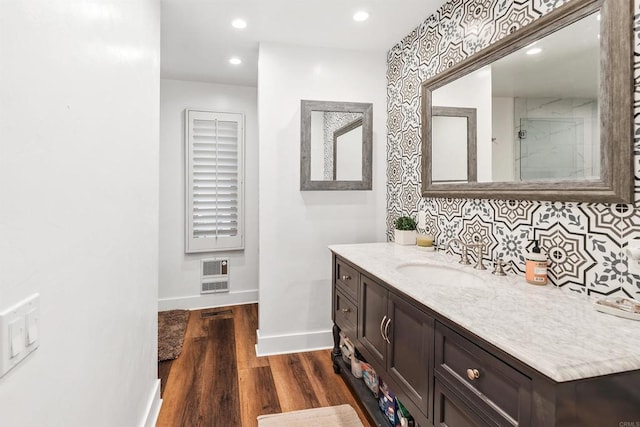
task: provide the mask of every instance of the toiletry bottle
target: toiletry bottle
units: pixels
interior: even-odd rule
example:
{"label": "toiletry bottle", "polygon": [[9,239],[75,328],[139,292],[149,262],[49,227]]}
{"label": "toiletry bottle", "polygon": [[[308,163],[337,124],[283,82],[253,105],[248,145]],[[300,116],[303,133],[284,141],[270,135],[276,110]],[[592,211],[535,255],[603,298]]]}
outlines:
{"label": "toiletry bottle", "polygon": [[547,285],[547,259],[546,255],[541,253],[541,250],[538,245],[538,241],[536,239],[532,239],[534,246],[530,252],[526,254],[526,281],[531,284],[538,285]]}

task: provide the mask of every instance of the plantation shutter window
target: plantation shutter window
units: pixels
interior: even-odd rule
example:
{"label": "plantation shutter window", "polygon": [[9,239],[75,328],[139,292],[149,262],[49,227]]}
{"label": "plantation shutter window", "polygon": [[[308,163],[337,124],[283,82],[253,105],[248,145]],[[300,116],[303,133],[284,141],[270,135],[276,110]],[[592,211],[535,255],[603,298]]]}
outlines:
{"label": "plantation shutter window", "polygon": [[187,187],[186,216],[186,253],[239,249],[243,249],[243,180],[244,150],[244,118],[242,114],[213,112],[187,109],[185,113],[186,133],[186,183]]}

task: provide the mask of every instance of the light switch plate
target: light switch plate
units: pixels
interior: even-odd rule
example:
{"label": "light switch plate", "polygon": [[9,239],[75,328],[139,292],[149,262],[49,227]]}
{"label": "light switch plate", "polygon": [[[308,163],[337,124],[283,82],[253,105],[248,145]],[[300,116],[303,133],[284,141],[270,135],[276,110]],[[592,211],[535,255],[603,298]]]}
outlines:
{"label": "light switch plate", "polygon": [[10,345],[9,358],[12,359],[20,356],[25,349],[25,326],[23,317],[18,317],[9,323],[9,339]]}
{"label": "light switch plate", "polygon": [[25,344],[28,347],[32,346],[37,344],[38,340],[39,332],[39,311],[38,307],[35,307],[25,314],[25,333],[26,337]]}
{"label": "light switch plate", "polygon": [[[6,309],[0,313],[0,378],[25,358],[29,354],[37,348],[39,344],[38,320],[40,311],[39,306],[39,294],[34,294],[26,299]],[[31,337],[28,336],[29,327],[28,322],[28,318],[31,323]],[[31,339],[31,343],[27,342]]]}

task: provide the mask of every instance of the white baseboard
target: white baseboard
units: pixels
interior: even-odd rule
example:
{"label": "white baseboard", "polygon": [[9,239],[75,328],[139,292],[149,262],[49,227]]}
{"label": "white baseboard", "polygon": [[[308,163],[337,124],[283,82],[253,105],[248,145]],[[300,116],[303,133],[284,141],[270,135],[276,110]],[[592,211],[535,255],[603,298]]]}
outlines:
{"label": "white baseboard", "polygon": [[177,309],[185,309],[194,310],[199,309],[225,306],[249,304],[258,302],[258,289],[246,291],[225,293],[217,293],[198,295],[183,297],[159,299],[158,304],[158,310],[163,311]]}
{"label": "white baseboard", "polygon": [[332,348],[333,346],[333,335],[332,330],[308,332],[295,334],[276,335],[268,336],[261,336],[260,330],[257,330],[257,337],[256,352],[257,356],[262,356],[282,354],[311,351]]}
{"label": "white baseboard", "polygon": [[160,379],[157,379],[154,384],[152,392],[148,404],[147,402],[146,414],[142,423],[140,427],[155,427],[158,417],[162,403],[160,396],[160,390],[161,388]]}

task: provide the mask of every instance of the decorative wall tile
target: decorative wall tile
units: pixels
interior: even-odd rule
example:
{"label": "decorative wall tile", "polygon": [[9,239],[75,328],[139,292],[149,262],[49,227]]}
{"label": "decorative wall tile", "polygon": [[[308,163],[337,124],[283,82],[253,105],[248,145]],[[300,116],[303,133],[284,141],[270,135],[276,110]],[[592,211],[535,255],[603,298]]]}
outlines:
{"label": "decorative wall tile", "polygon": [[543,202],[542,205],[538,211],[539,213],[538,223],[546,225],[556,223],[561,221],[574,230],[585,230],[585,221],[580,212],[573,203],[555,202]]}
{"label": "decorative wall tile", "polygon": [[638,276],[629,273],[627,267],[627,259],[621,248],[615,247],[612,249],[606,245],[606,236],[595,236],[590,238],[590,240],[597,240],[597,243],[589,242],[601,246],[602,251],[593,252],[598,264],[598,269],[589,278],[588,287],[589,293],[594,294],[610,295],[614,294],[630,296],[640,300],[640,290],[638,286]]}
{"label": "decorative wall tile", "polygon": [[592,204],[580,206],[580,209],[588,219],[588,232],[593,233],[609,235],[613,238],[615,242],[621,245],[627,240],[631,238],[640,238],[640,217],[638,214],[638,202],[636,205],[624,204]]}
{"label": "decorative wall tile", "polygon": [[505,36],[514,32],[530,23],[540,16],[540,14],[533,10],[533,5],[531,1],[526,1],[522,4],[514,0],[505,14],[501,14],[503,8],[500,6],[505,2],[498,2],[498,7],[499,11],[496,15],[496,19],[495,24],[496,30],[493,35],[491,42],[497,41]]}
{"label": "decorative wall tile", "polygon": [[596,264],[594,259],[587,250],[586,243],[586,235],[572,232],[562,223],[556,221],[549,228],[534,228],[535,238],[539,240],[540,248],[547,253],[549,262],[548,275],[549,281],[556,286],[560,287],[568,285],[573,289],[583,293],[586,281],[586,272]]}
{"label": "decorative wall tile", "polygon": [[533,220],[533,215],[540,206],[539,204],[529,201],[499,200],[487,201],[494,206],[494,221],[502,223],[511,230],[515,229],[522,226],[526,226],[532,224]]}
{"label": "decorative wall tile", "polygon": [[[628,273],[626,256],[623,250],[630,238],[640,238],[640,205],[568,203],[552,202],[421,198],[421,165],[420,140],[421,136],[420,83],[569,1],[565,0],[454,0],[445,4],[388,52],[388,172],[388,235],[392,236],[392,220],[401,215],[417,216],[418,211],[425,212],[428,227],[440,245],[453,238],[471,239],[480,235],[488,245],[485,259],[502,258],[513,271],[523,274],[526,254],[532,237],[539,238],[550,256],[549,280],[557,286],[584,294],[605,295],[627,295],[640,299],[640,277]],[[640,0],[634,0],[635,16],[634,21],[636,62],[634,72],[635,84],[634,101],[636,200],[640,199]]]}
{"label": "decorative wall tile", "polygon": [[480,217],[485,221],[491,221],[493,217],[493,204],[488,203],[484,200],[478,199],[470,199],[464,204],[463,208],[463,212],[464,218],[470,218],[476,215]]}
{"label": "decorative wall tile", "polygon": [[[462,225],[462,229],[459,236],[462,241],[467,242],[485,243],[482,253],[484,259],[494,259],[494,253],[498,246],[498,242],[494,234],[493,227],[493,223],[484,221],[478,214],[470,219],[465,219]],[[469,251],[471,256],[473,251]]]}
{"label": "decorative wall tile", "polygon": [[457,218],[462,216],[463,208],[463,199],[447,198],[442,198],[440,199],[435,199],[438,209],[439,214],[443,216],[447,220],[451,221]]}
{"label": "decorative wall tile", "polygon": [[523,226],[512,229],[504,224],[498,223],[494,223],[495,237],[498,242],[497,248],[495,251],[495,259],[501,258],[509,268],[514,272],[524,273],[525,257],[525,253],[522,249],[527,247],[532,230],[531,227]]}

